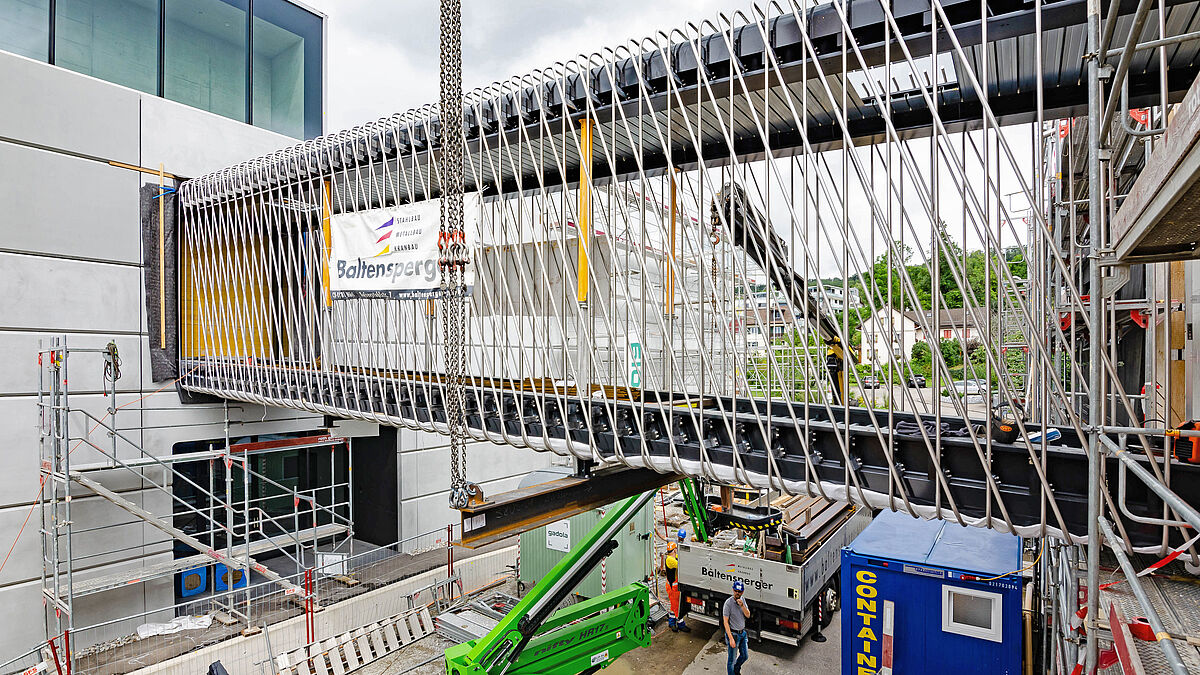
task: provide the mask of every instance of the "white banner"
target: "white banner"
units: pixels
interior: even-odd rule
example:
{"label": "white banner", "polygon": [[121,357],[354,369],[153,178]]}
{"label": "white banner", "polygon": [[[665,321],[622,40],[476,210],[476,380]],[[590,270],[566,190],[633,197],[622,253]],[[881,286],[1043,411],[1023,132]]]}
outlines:
{"label": "white banner", "polygon": [[[329,260],[331,295],[335,299],[366,298],[426,299],[440,296],[439,246],[441,199],[433,199],[401,206],[334,215],[330,219],[332,246]],[[478,192],[464,195],[464,230],[469,255],[474,252],[478,239],[481,198]],[[473,265],[467,264],[464,278],[469,294],[474,283]]]}

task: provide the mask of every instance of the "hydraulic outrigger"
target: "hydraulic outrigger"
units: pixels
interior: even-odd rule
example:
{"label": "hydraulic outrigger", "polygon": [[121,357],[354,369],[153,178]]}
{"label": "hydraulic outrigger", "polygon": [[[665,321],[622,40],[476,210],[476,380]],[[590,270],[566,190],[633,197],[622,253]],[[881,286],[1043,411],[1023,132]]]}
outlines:
{"label": "hydraulic outrigger", "polygon": [[615,536],[658,492],[654,490],[629,498],[607,513],[581,543],[565,557],[483,638],[448,648],[445,653],[447,675],[531,675],[535,674],[570,675],[593,673],[609,665],[621,655],[638,647],[650,646],[649,609],[649,590],[645,583],[636,582],[615,591],[554,611],[588,573],[616,548]]}

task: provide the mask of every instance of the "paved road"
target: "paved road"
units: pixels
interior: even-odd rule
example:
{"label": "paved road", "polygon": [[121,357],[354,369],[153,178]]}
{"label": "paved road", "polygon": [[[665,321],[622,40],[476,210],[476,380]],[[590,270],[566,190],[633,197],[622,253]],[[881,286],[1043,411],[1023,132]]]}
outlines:
{"label": "paved road", "polygon": [[[841,651],[840,624],[840,612],[823,634],[829,639],[823,643],[814,643],[807,637],[798,648],[770,641],[750,642],[749,659],[742,669],[743,675],[763,675],[801,672],[816,675],[837,675],[841,669],[840,657]],[[695,675],[722,674],[726,672],[727,656],[723,632],[714,631],[708,641],[701,649],[693,661],[682,671],[683,675]]]}
{"label": "paved road", "polygon": [[[918,412],[932,414],[935,410],[935,399],[932,388],[907,388],[896,386],[892,388],[891,400],[895,410],[912,412],[914,408]],[[874,401],[877,407],[885,408],[889,399],[887,387],[863,392],[868,403]],[[969,416],[979,418],[985,417],[987,412],[987,406],[981,402],[967,404]],[[957,416],[952,403],[948,400],[941,400],[943,414]]]}

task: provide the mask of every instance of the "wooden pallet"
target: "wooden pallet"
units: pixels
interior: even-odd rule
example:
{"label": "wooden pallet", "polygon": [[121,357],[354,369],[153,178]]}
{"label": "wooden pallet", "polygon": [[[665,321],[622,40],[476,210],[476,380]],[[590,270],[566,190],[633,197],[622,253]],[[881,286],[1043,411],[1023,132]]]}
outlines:
{"label": "wooden pallet", "polygon": [[315,643],[283,654],[276,658],[276,670],[279,675],[344,675],[380,659],[434,632],[434,624],[427,607],[423,606]]}
{"label": "wooden pallet", "polygon": [[[778,498],[771,503],[782,512],[782,530],[787,533],[795,544],[792,554],[794,559],[807,555],[822,543],[851,513],[849,504],[842,502],[831,502],[819,497],[795,496]],[[781,544],[778,540],[766,541],[762,555],[771,560],[784,560],[785,556]]]}

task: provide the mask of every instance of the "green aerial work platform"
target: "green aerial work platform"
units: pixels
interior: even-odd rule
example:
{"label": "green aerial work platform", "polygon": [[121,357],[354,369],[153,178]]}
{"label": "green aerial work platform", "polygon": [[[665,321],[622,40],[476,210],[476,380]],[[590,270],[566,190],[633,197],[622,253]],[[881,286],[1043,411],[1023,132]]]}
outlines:
{"label": "green aerial work platform", "polygon": [[609,593],[554,611],[584,577],[616,547],[615,536],[658,492],[649,492],[629,498],[608,512],[580,544],[565,557],[483,638],[448,648],[445,653],[447,675],[577,675],[595,672],[608,666],[621,655],[638,647],[651,645],[651,632],[648,624],[649,590],[644,583],[636,582]]}

